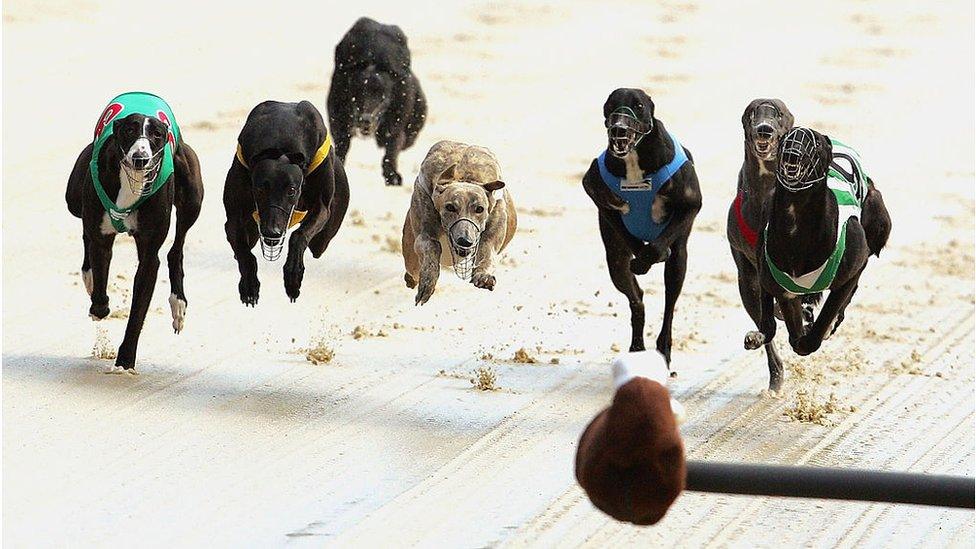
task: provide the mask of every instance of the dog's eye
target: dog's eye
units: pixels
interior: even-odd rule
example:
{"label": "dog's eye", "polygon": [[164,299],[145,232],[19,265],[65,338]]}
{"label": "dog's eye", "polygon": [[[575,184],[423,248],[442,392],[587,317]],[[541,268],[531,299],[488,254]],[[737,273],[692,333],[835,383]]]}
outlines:
{"label": "dog's eye", "polygon": [[459,211],[458,210],[457,206],[451,203],[447,203],[449,204],[446,204],[445,209],[449,212],[453,213],[457,213]]}
{"label": "dog's eye", "polygon": [[287,196],[290,198],[294,197],[297,193],[297,188],[295,187],[288,187],[287,192]]}
{"label": "dog's eye", "polygon": [[479,205],[475,207],[475,212],[479,214],[484,212],[485,208],[483,206]]}

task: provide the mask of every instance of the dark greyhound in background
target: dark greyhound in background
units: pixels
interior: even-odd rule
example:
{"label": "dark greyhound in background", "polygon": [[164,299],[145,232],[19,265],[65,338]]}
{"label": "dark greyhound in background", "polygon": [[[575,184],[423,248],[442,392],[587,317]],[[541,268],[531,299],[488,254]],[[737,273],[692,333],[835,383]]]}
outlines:
{"label": "dark greyhound in background", "polygon": [[68,179],[65,201],[71,214],[82,219],[84,252],[82,277],[91,301],[89,313],[92,319],[101,320],[110,314],[107,285],[114,241],[118,233],[127,232],[134,238],[138,256],[138,266],[134,281],[131,307],[123,341],[118,351],[115,365],[125,370],[134,370],[139,338],[154,290],[160,263],[158,255],[169,230],[172,212],[176,210],[176,231],[173,244],[167,256],[171,289],[169,300],[175,333],[183,329],[187,303],[183,285],[183,250],[186,234],[198,217],[204,192],[197,155],[183,139],[170,107],[159,97],[148,93],[136,92],[123,94],[115,98],[104,111],[95,129],[95,140],[81,152]]}
{"label": "dark greyhound in background", "polygon": [[[744,134],[744,160],[739,172],[736,196],[729,210],[727,222],[727,236],[738,273],[738,288],[743,305],[754,322],[759,326],[760,316],[757,244],[762,221],[771,201],[775,185],[775,175],[779,142],[793,126],[794,116],[780,99],[754,99],[746,108],[741,118]],[[766,355],[770,374],[769,385],[770,390],[779,391],[783,380],[783,367],[774,343],[770,341],[765,344]]]}
{"label": "dark greyhound in background", "polygon": [[590,166],[582,181],[584,188],[599,210],[599,226],[605,249],[609,273],[615,287],[627,297],[631,311],[632,337],[630,351],[645,350],[643,334],[645,315],[642,291],[635,275],[647,273],[653,263],[664,262],[665,300],[664,316],[656,347],[670,366],[672,341],[671,336],[674,308],[681,291],[686,272],[687,254],[686,247],[694,219],[701,207],[701,193],[691,154],[665,128],[662,122],[654,117],[654,104],[643,90],[620,88],[611,93],[602,109],[608,133],[608,147]]}
{"label": "dark greyhound in background", "polygon": [[[823,340],[833,334],[841,323],[870,255],[879,255],[890,234],[891,221],[880,193],[864,169],[857,152],[838,141],[806,128],[796,127],[786,134],[779,145],[779,162],[773,195],[759,240],[759,278],[761,289],[759,330],[747,333],[744,344],[747,349],[755,349],[772,341],[775,334],[774,297],[783,315],[791,345],[797,354],[807,355],[818,350]],[[800,296],[826,291],[830,291],[818,316],[809,327],[803,322]]]}
{"label": "dark greyhound in background", "polygon": [[426,100],[418,80],[411,70],[411,59],[406,36],[398,26],[381,24],[364,16],[358,20],[335,48],[335,66],[327,101],[329,123],[333,133],[340,162],[344,162],[353,136],[357,132],[366,137],[374,136],[378,146],[386,150],[381,164],[386,185],[402,185],[402,177],[396,168],[399,152],[412,146],[424,124],[427,111]]}
{"label": "dark greyhound in background", "polygon": [[226,214],[225,232],[240,270],[239,294],[243,304],[253,306],[258,302],[260,285],[257,275],[256,259],[251,250],[260,239],[263,256],[270,261],[280,258],[288,230],[297,225],[289,238],[287,258],[283,268],[285,290],[292,303],[298,298],[304,273],[304,252],[308,247],[316,259],[322,255],[337,232],[348,207],[349,189],[343,166],[336,158],[329,133],[318,110],[310,102],[288,103],[265,101],[251,111],[238,139],[238,148],[226,178],[223,198]]}

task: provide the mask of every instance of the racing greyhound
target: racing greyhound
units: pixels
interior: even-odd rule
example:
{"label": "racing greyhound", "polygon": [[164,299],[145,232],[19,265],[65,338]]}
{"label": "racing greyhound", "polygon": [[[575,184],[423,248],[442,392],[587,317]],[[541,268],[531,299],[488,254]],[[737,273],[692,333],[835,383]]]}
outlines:
{"label": "racing greyhound", "polygon": [[[891,229],[891,221],[881,194],[865,171],[857,152],[840,142],[807,128],[795,127],[786,134],[779,146],[779,164],[776,171],[776,185],[759,240],[759,280],[761,285],[759,330],[747,333],[744,342],[746,349],[755,349],[772,341],[775,334],[774,297],[783,315],[792,348],[798,355],[807,355],[819,349],[823,340],[833,334],[840,325],[870,255],[878,256],[886,243]],[[803,322],[800,296],[829,290],[829,294],[817,318],[809,328]]]}
{"label": "racing greyhound", "polygon": [[239,266],[240,275],[239,290],[241,301],[247,306],[257,305],[260,288],[256,260],[251,250],[260,239],[263,256],[270,261],[277,260],[282,253],[287,232],[297,226],[290,236],[286,261],[283,268],[285,292],[292,302],[297,301],[304,273],[304,252],[308,247],[316,259],[322,255],[337,232],[348,207],[349,187],[342,164],[337,162],[330,135],[318,110],[310,102],[288,103],[265,100],[251,111],[239,136],[237,149],[226,178],[223,199],[226,215],[225,232]]}
{"label": "racing greyhound", "polygon": [[[775,173],[777,162],[777,151],[780,140],[793,126],[794,116],[780,99],[754,99],[746,108],[741,118],[744,134],[744,159],[738,175],[737,194],[729,209],[727,224],[727,236],[737,269],[739,293],[744,307],[758,327],[760,321],[758,268],[756,251],[759,228],[775,187]],[[779,391],[783,378],[783,366],[774,343],[770,341],[765,344],[768,367],[770,373],[769,390]]]}
{"label": "racing greyhound", "polygon": [[630,352],[645,350],[643,334],[645,315],[643,294],[635,275],[647,273],[653,263],[664,262],[665,300],[664,317],[656,345],[669,366],[671,361],[671,332],[675,304],[681,291],[686,271],[687,256],[686,247],[694,219],[701,207],[701,193],[691,154],[654,116],[654,104],[643,90],[622,88],[612,92],[602,108],[608,135],[608,147],[591,164],[582,181],[583,187],[597,207],[600,231],[604,244],[609,272],[614,286],[627,297],[631,311],[632,338]]}
{"label": "racing greyhound", "polygon": [[128,92],[115,97],[104,110],[95,128],[94,139],[79,155],[67,182],[66,201],[70,214],[82,219],[84,252],[81,272],[85,287],[91,299],[89,313],[92,320],[101,320],[110,313],[107,285],[114,241],[118,233],[129,233],[135,240],[138,258],[130,311],[123,341],[118,351],[115,365],[125,370],[134,370],[139,338],[154,290],[160,264],[158,253],[169,231],[172,209],[176,209],[176,231],[173,244],[167,256],[171,289],[169,300],[174,332],[179,333],[184,327],[187,300],[184,292],[183,249],[187,232],[198,218],[204,193],[197,155],[185,141],[168,104],[158,96],[143,92]]}

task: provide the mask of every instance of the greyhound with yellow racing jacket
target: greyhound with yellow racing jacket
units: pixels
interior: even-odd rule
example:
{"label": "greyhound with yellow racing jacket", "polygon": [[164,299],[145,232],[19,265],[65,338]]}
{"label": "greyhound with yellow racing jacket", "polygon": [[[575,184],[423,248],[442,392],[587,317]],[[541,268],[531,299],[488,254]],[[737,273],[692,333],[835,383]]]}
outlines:
{"label": "greyhound with yellow racing jacket", "polygon": [[517,225],[515,205],[500,176],[500,168],[494,155],[486,148],[449,141],[439,141],[428,151],[414,185],[411,203],[404,222],[402,238],[402,250],[406,272],[404,278],[408,288],[418,288],[414,303],[421,305],[427,302],[433,293],[438,279],[440,266],[453,267],[458,276],[480,288],[493,290],[496,282],[494,272],[495,256],[505,248],[514,236]]}

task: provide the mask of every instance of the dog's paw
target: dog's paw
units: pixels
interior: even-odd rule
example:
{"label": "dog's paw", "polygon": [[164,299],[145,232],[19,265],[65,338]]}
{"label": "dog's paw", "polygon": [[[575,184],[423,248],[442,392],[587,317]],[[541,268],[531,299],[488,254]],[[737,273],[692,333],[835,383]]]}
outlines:
{"label": "dog's paw", "polygon": [[822,341],[809,335],[805,335],[798,338],[789,340],[794,351],[797,355],[806,356],[815,352],[820,348]]}
{"label": "dog's paw", "polygon": [[745,335],[744,344],[745,349],[750,350],[754,350],[763,346],[766,342],[766,337],[761,331],[750,331]]}
{"label": "dog's paw", "polygon": [[476,287],[492,291],[496,282],[496,280],[494,276],[488,273],[474,273],[471,279],[471,283]]}
{"label": "dog's paw", "polygon": [[435,282],[422,279],[421,278],[415,300],[415,305],[423,305],[428,301],[434,292],[435,286]]}
{"label": "dog's paw", "polygon": [[247,279],[242,277],[239,283],[239,292],[242,303],[246,306],[256,306],[259,296],[260,283],[255,276],[253,279]]}
{"label": "dog's paw", "polygon": [[396,172],[392,172],[384,175],[384,179],[387,186],[402,186],[402,176]]}
{"label": "dog's paw", "polygon": [[137,376],[138,372],[132,367],[127,368],[117,365],[111,367],[103,373],[110,375],[126,375]]}
{"label": "dog's paw", "polygon": [[417,281],[406,271],[404,275],[404,280],[407,288],[412,289],[417,286]]}
{"label": "dog's paw", "polygon": [[284,270],[284,284],[287,295],[293,303],[299,296],[304,273],[304,266],[300,263],[293,265],[286,264]]}
{"label": "dog's paw", "polygon": [[648,272],[653,264],[662,262],[667,260],[670,255],[670,249],[658,246],[653,243],[649,243],[644,245],[643,249],[639,251],[630,263],[630,268],[631,272],[637,275],[642,275]]}
{"label": "dog's paw", "polygon": [[184,326],[187,303],[185,299],[182,299],[175,294],[171,293],[169,297],[169,302],[171,309],[171,313],[173,321],[172,324],[174,331],[174,333],[179,334],[182,330]]}
{"label": "dog's paw", "polygon": [[108,303],[103,304],[99,305],[93,303],[90,307],[89,314],[90,318],[95,321],[102,320],[110,314]]}

